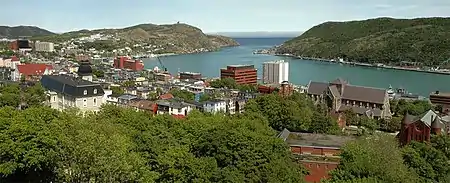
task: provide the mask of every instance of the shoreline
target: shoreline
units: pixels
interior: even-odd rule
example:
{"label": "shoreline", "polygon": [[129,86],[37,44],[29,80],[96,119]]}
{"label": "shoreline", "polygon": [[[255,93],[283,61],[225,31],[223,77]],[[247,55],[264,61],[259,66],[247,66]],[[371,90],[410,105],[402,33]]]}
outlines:
{"label": "shoreline", "polygon": [[383,64],[370,64],[366,63],[352,62],[335,60],[316,58],[308,57],[304,57],[288,54],[270,54],[269,52],[269,55],[284,57],[297,58],[295,59],[307,60],[325,62],[333,63],[338,64],[342,64],[358,66],[367,67],[379,68],[388,69],[399,70],[417,72],[434,74],[445,75],[450,75],[450,72],[441,71],[427,70],[422,69],[418,68],[412,68],[395,66],[391,66]]}

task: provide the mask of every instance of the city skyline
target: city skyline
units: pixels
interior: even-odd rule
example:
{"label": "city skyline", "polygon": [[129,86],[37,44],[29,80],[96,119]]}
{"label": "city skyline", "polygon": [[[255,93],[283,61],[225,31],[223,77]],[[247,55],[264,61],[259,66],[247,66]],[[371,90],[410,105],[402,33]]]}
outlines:
{"label": "city skyline", "polygon": [[[180,0],[161,1],[151,0],[137,0],[133,2],[121,0],[109,1],[100,0],[96,1],[79,0],[75,1],[64,0],[60,1],[49,0],[45,1],[21,0],[23,1],[7,1],[2,3],[3,16],[0,16],[0,25],[13,26],[24,25],[40,27],[58,33],[84,29],[121,28],[138,24],[148,23],[161,24],[172,24],[180,21],[200,28],[206,33],[223,32],[274,32],[305,31],[318,24],[328,21],[339,21],[358,20],[381,17],[406,18],[429,17],[448,17],[450,12],[446,11],[450,8],[450,2],[443,0],[431,0],[427,1],[413,0],[408,0],[389,1],[385,0],[360,2],[355,0],[343,0],[338,3],[333,0],[325,0],[311,1],[306,4],[295,0],[286,0],[282,2],[274,0],[260,0],[256,2],[232,0],[218,2],[203,0],[192,0],[188,2]],[[9,16],[20,12],[19,16]]]}

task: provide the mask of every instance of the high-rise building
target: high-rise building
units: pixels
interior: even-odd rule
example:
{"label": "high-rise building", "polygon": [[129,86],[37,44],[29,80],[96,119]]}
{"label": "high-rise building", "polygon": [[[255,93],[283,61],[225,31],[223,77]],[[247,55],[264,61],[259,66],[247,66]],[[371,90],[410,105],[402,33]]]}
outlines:
{"label": "high-rise building", "polygon": [[285,81],[288,81],[289,69],[289,63],[284,61],[285,60],[277,60],[279,61],[275,61],[267,62],[263,63],[263,83],[268,84],[280,84]]}
{"label": "high-rise building", "polygon": [[254,68],[254,65],[230,65],[226,67],[228,68],[222,68],[221,71],[221,79],[228,78],[233,78],[236,82],[238,84],[257,84],[257,69]]}
{"label": "high-rise building", "polygon": [[35,42],[34,46],[35,50],[35,51],[40,52],[53,52],[54,50],[54,43],[48,42]]}

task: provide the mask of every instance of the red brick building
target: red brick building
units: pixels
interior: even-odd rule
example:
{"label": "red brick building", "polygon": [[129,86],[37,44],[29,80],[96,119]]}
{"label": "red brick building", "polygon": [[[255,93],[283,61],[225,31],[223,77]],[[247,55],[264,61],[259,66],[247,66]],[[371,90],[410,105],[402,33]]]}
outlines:
{"label": "red brick building", "polygon": [[425,113],[419,116],[414,116],[406,114],[403,120],[400,132],[397,136],[399,140],[401,145],[406,145],[412,141],[423,142],[429,142],[431,134],[441,134],[443,133],[448,134],[449,130],[449,125],[445,122],[434,112],[434,111],[430,110]]}
{"label": "red brick building", "polygon": [[228,68],[222,68],[221,71],[221,79],[226,78],[233,78],[236,82],[238,84],[257,84],[257,69],[254,68],[254,65],[230,65],[226,67]]}
{"label": "red brick building", "polygon": [[284,96],[289,96],[293,94],[294,90],[294,89],[293,85],[287,82],[284,82],[280,84],[273,84],[259,85],[258,88],[258,92],[264,94],[270,94],[274,92],[278,92],[279,95]]}
{"label": "red brick building", "polygon": [[351,136],[339,136],[320,134],[305,133],[301,133],[291,132],[285,129],[277,136],[283,139],[290,147],[291,151],[296,157],[299,163],[301,163],[309,172],[305,177],[305,181],[310,182],[319,182],[323,179],[329,179],[329,171],[334,170],[338,166],[340,157],[339,156],[341,146],[350,141],[355,140],[355,138]]}
{"label": "red brick building", "polygon": [[118,57],[115,59],[113,64],[114,68],[119,69],[127,69],[135,71],[140,71],[144,69],[144,65],[141,60],[132,60],[131,58],[122,56],[123,57]]}

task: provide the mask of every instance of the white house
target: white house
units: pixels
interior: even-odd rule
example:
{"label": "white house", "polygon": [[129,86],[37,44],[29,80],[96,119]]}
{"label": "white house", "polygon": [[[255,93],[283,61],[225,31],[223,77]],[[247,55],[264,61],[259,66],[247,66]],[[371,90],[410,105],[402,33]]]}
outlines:
{"label": "white house", "polygon": [[206,112],[213,113],[222,112],[226,112],[227,110],[227,101],[223,100],[215,99],[214,100],[210,100],[203,103],[203,111]]}
{"label": "white house", "polygon": [[159,100],[156,102],[157,106],[157,114],[165,114],[181,116],[187,116],[195,107],[194,105],[186,103],[181,101],[169,100]]}

